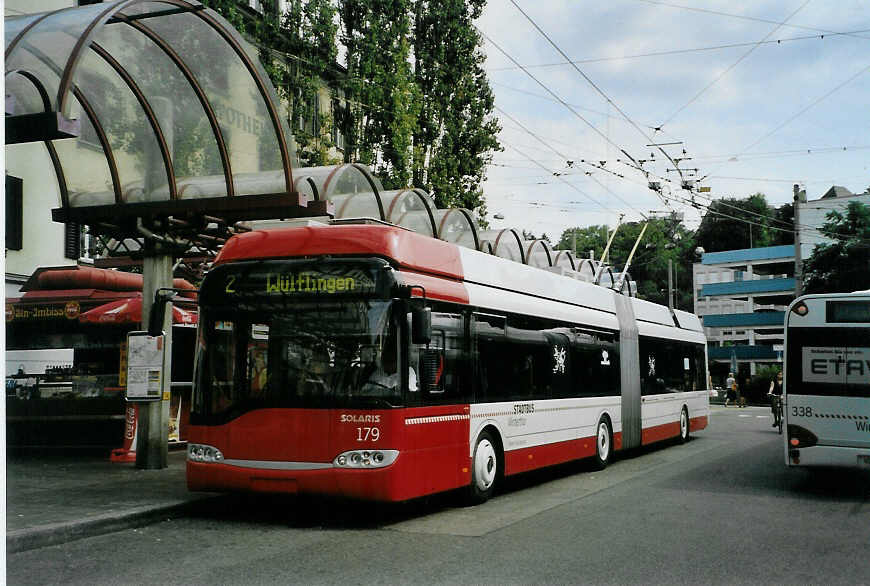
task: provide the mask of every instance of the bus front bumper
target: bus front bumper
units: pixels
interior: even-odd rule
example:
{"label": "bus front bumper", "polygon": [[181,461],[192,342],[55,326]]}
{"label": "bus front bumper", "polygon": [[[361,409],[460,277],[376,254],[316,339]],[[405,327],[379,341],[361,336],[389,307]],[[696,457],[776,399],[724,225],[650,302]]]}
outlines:
{"label": "bus front bumper", "polygon": [[294,494],[301,493],[390,502],[407,500],[407,493],[397,480],[401,475],[397,473],[398,461],[389,467],[376,469],[348,469],[335,467],[329,464],[320,465],[307,469],[276,469],[265,466],[232,464],[215,462],[205,463],[187,460],[187,487],[191,491],[216,492],[252,492]]}

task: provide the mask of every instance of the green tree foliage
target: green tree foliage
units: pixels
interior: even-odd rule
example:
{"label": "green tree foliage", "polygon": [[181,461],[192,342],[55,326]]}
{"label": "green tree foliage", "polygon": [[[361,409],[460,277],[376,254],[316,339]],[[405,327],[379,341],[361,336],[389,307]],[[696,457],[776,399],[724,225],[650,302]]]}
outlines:
{"label": "green tree foliage", "polygon": [[338,121],[346,139],[345,162],[356,161],[371,166],[387,188],[409,187],[412,170],[412,138],[416,129],[421,100],[419,88],[413,82],[410,60],[411,8],[409,0],[392,0],[378,3],[376,10],[371,3],[363,0],[345,0],[340,3],[341,41],[347,50],[347,76],[343,83],[345,100],[339,111]]}
{"label": "green tree foliage", "polygon": [[784,245],[790,245],[794,244],[794,207],[792,203],[787,203],[775,209],[773,219],[771,238],[771,246]]}
{"label": "green tree foliage", "polygon": [[486,209],[481,186],[492,152],[501,149],[496,137],[500,129],[498,122],[491,114],[494,107],[494,97],[483,67],[485,56],[481,48],[481,39],[472,22],[481,15],[486,0],[443,0],[438,2],[418,0],[414,4],[414,78],[422,98],[414,140],[413,183],[432,193],[439,207],[462,207],[476,211],[480,220],[486,216]]}
{"label": "green tree foliage", "polygon": [[805,293],[843,292],[870,289],[870,206],[853,200],[849,204],[845,214],[835,211],[828,213],[826,222],[820,229],[821,233],[833,242],[818,245],[804,264]]}
{"label": "green tree foliage", "polygon": [[787,204],[776,210],[770,208],[763,193],[757,193],[743,199],[725,198],[712,202],[702,220],[696,234],[697,244],[709,252],[771,246],[779,244],[789,244],[793,242],[793,205]]}
{"label": "green tree foliage", "polygon": [[558,246],[559,249],[574,250],[576,258],[589,258],[590,251],[594,251],[595,258],[599,258],[605,248],[608,236],[608,227],[604,225],[596,225],[581,228],[579,227],[569,229],[564,231],[559,241]]}

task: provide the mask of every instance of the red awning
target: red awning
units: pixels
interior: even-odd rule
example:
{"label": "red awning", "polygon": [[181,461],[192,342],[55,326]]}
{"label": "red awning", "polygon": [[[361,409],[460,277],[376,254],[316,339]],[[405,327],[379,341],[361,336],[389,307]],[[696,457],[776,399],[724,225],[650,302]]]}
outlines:
{"label": "red awning", "polygon": [[[104,304],[83,313],[79,317],[79,322],[87,324],[139,324],[142,320],[142,297],[135,297]],[[173,324],[196,324],[198,320],[198,312],[186,309],[173,304]]]}

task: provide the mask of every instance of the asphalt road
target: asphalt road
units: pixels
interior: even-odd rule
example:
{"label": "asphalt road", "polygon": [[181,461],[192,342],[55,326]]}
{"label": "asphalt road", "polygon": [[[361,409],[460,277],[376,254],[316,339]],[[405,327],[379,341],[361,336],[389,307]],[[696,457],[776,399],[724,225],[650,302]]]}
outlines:
{"label": "asphalt road", "polygon": [[461,507],[451,495],[395,507],[294,498],[227,498],[191,517],[7,556],[8,584],[272,584],[276,583],[457,584],[863,584],[870,580],[870,476],[861,472],[788,470],[783,463],[781,437],[771,428],[768,409],[714,407],[711,425],[684,445],[673,444],[622,456],[603,472],[592,472],[587,465],[572,465],[511,480],[499,496],[478,507]]}

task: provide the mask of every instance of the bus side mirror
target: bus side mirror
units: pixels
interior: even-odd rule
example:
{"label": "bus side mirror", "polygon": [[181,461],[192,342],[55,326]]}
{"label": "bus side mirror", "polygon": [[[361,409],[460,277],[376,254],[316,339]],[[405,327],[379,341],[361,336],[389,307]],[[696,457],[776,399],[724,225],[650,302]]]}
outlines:
{"label": "bus side mirror", "polygon": [[161,288],[155,292],[154,304],[152,306],[149,318],[149,322],[147,332],[149,336],[157,336],[163,334],[163,326],[165,315],[166,305],[175,295],[175,291]]}
{"label": "bus side mirror", "polygon": [[423,306],[419,307],[414,307],[411,309],[412,323],[412,343],[417,344],[428,345],[431,341],[431,308]]}

